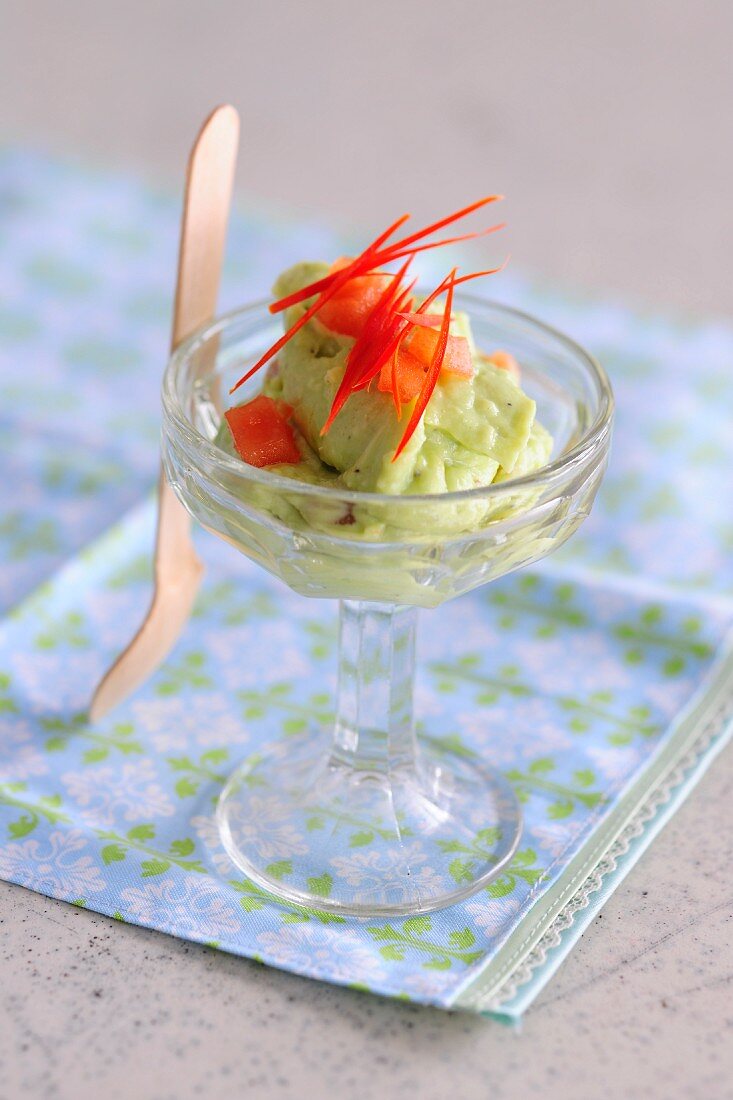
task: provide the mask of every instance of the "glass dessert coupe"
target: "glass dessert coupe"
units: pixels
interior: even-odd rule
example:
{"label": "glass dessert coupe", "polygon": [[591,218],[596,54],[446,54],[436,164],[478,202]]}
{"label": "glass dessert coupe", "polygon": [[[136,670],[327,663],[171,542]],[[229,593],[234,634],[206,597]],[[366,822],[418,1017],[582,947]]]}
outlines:
{"label": "glass dessert coupe", "polygon": [[[478,347],[507,349],[522,365],[522,388],[537,402],[537,417],[555,438],[551,462],[534,474],[486,487],[438,495],[388,496],[312,485],[248,465],[214,445],[226,394],[243,372],[279,335],[280,323],[261,302],[239,309],[201,328],[172,356],[163,381],[163,459],[170,484],[195,519],[303,595],[340,600],[340,646],[336,718],[332,729],[316,728],[267,747],[239,765],[219,797],[217,818],[222,841],[232,861],[261,888],[304,907],[362,916],[419,914],[449,905],[487,885],[510,862],[522,832],[521,809],[508,782],[488,764],[433,750],[427,738],[418,744],[412,712],[417,608],[430,608],[537,560],[561,545],[587,516],[606,467],[614,404],[606,375],[593,358],[566,337],[519,311],[458,294],[455,307],[470,313]],[[274,862],[268,836],[274,827],[292,838],[292,852]],[[255,375],[236,396],[245,401],[259,391],[263,378]],[[474,855],[456,860],[456,851],[470,842]],[[521,739],[522,729],[509,728],[503,736]]]}

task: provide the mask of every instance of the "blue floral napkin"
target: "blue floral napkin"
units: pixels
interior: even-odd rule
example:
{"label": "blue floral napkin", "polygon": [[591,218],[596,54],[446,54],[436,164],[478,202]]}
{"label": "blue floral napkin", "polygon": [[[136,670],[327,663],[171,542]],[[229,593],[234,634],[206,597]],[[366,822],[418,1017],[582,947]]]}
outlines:
{"label": "blue floral napkin", "polygon": [[[619,408],[613,461],[597,509],[570,545],[535,571],[513,576],[435,611],[420,640],[418,710],[426,735],[441,752],[490,758],[507,774],[523,801],[527,828],[508,873],[465,903],[425,918],[357,921],[275,902],[231,867],[213,829],[213,800],[231,766],[269,740],[296,736],[310,721],[328,721],[334,682],[335,606],[299,598],[209,536],[199,541],[209,569],[191,624],[166,665],[128,704],[94,727],[84,717],[90,690],[147,605],[154,505],[143,498],[157,468],[158,389],[166,345],[179,204],[128,179],[95,174],[13,150],[0,156],[0,360],[0,433],[8,457],[0,525],[0,598],[8,612],[0,628],[0,876],[67,901],[318,978],[441,1006],[519,1015],[578,935],[586,914],[629,864],[730,733],[730,629],[733,624],[733,530],[721,485],[733,468],[729,423],[733,334],[724,326],[681,325],[633,315],[617,306],[574,302],[507,279],[503,291],[570,332],[600,355],[613,377]],[[304,255],[332,255],[337,244],[316,227],[272,225],[240,215],[234,219],[224,305],[263,293],[277,270]],[[272,821],[266,854],[284,877],[298,843],[270,808]],[[353,877],[368,885],[371,869],[369,832],[357,821],[339,826],[351,829]],[[456,854],[455,875],[481,846],[481,834]]]}

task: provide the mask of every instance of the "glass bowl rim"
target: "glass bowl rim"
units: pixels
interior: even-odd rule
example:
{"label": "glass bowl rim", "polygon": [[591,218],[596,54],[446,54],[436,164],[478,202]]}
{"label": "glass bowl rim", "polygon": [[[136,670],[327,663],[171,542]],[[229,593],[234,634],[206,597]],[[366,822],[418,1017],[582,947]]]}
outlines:
{"label": "glass bowl rim", "polygon": [[554,327],[517,308],[490,299],[468,294],[456,295],[456,303],[483,308],[487,306],[525,324],[560,343],[588,368],[599,393],[599,407],[593,422],[573,446],[536,472],[495,484],[442,493],[424,494],[388,494],[315,485],[253,466],[229,455],[196,429],[181,407],[175,384],[177,371],[197,349],[240,319],[261,310],[270,304],[270,298],[259,299],[228,311],[198,327],[170,355],[163,375],[162,397],[165,414],[188,439],[205,453],[207,458],[226,473],[280,491],[334,501],[403,506],[452,504],[485,498],[498,499],[525,489],[544,488],[560,478],[567,470],[575,468],[594,453],[597,446],[610,429],[614,408],[613,392],[606,371],[595,358],[579,344]]}

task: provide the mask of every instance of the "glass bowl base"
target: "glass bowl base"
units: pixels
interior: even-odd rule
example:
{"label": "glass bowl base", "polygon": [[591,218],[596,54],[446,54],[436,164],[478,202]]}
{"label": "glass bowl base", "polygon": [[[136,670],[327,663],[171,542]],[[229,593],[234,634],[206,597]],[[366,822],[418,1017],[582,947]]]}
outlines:
{"label": "glass bowl base", "polygon": [[279,742],[247,759],[231,776],[218,801],[217,820],[222,841],[231,860],[251,880],[277,898],[302,907],[364,917],[425,913],[453,904],[483,888],[501,874],[513,857],[522,831],[521,808],[508,782],[497,772],[475,761],[421,747],[415,759],[385,763],[376,753],[373,767],[364,759],[355,760],[330,748],[329,736],[320,730]]}

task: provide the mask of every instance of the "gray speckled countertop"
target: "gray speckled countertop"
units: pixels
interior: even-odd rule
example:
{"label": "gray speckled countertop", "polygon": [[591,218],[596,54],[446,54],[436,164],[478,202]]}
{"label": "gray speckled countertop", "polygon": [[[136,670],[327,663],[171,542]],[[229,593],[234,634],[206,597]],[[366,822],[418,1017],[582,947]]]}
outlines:
{"label": "gray speckled countertop", "polygon": [[515,1032],[492,1020],[397,1003],[317,983],[118,922],[0,883],[0,1097],[162,1100],[248,1096],[263,1100],[340,1095],[355,1100],[413,1095],[423,1100],[536,1097],[587,1100],[591,1098],[725,1100],[733,1083],[733,783],[730,747],[617,891]]}
{"label": "gray speckled countertop", "polygon": [[[457,0],[450,9],[413,0],[373,0],[369,5],[295,0],[255,5],[222,0],[207,5],[168,0],[101,6],[94,0],[4,5],[0,65],[1,134],[178,180],[191,136],[212,104],[230,98],[244,113],[239,182],[253,195],[347,225],[354,209],[368,225],[385,223],[404,205],[420,220],[497,186],[510,193],[511,248],[519,265],[580,286],[700,314],[730,310],[730,196],[733,178],[733,146],[723,130],[733,89],[730,55],[733,9],[725,0],[618,0],[614,5],[563,0],[492,5],[483,0]],[[728,749],[601,912],[515,1033],[494,1021],[386,1001],[312,982],[127,925],[0,883],[0,1100],[252,1098],[336,1097],[583,1100],[722,1100],[733,1096],[733,749]],[[414,155],[420,132],[394,126],[405,105],[419,105],[430,156]],[[435,155],[435,131],[449,135],[448,156]],[[333,165],[347,159],[351,172],[334,187]],[[329,66],[313,62],[328,42]],[[291,171],[307,158],[308,171]]]}

